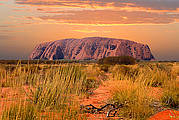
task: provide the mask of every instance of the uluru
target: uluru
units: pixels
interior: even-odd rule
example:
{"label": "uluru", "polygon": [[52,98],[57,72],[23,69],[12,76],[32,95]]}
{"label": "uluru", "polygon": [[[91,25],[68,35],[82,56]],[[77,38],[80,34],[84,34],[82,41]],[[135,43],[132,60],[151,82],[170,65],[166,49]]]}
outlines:
{"label": "uluru", "polygon": [[128,40],[111,38],[99,37],[86,37],[88,38],[77,39],[71,38],[73,39],[65,39],[48,42],[45,42],[37,45],[34,49],[29,57],[29,59],[33,60],[35,59],[50,60],[67,59],[86,60],[95,60],[110,56],[131,56],[137,59],[142,60],[153,60],[155,59],[148,45],[139,43],[132,41]]}

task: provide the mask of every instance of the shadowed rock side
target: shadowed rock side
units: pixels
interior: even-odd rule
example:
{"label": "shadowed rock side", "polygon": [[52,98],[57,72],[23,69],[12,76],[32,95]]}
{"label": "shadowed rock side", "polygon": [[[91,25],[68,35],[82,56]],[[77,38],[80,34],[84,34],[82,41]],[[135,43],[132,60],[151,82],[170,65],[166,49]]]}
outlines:
{"label": "shadowed rock side", "polygon": [[77,39],[67,39],[59,40],[52,42],[48,42],[37,45],[32,53],[29,57],[31,59],[44,59],[48,60],[65,59],[72,59],[83,60],[85,59],[94,60],[109,56],[119,56],[123,55],[132,56],[137,59],[144,60],[151,60],[155,58],[153,56],[148,45],[146,45],[127,40],[117,39],[112,38],[92,37],[87,37],[89,38]]}

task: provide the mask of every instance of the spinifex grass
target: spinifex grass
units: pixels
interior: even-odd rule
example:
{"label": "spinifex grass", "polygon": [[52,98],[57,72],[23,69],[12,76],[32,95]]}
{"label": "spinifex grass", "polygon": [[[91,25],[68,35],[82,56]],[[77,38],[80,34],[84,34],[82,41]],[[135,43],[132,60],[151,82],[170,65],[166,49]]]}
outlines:
{"label": "spinifex grass", "polygon": [[36,110],[34,105],[30,104],[23,105],[23,104],[14,104],[9,107],[11,108],[6,108],[3,112],[3,114],[1,118],[3,120],[36,120],[38,118],[38,114]]}
{"label": "spinifex grass", "polygon": [[[26,99],[21,103],[16,102],[16,105],[12,105],[12,107],[5,109],[1,118],[6,119],[46,119],[70,119],[86,119],[85,115],[80,113],[80,107],[78,101],[79,98],[86,94],[87,90],[88,90],[94,87],[97,87],[101,80],[100,76],[109,75],[105,78],[107,78],[114,82],[113,85],[119,86],[111,88],[113,97],[113,101],[121,103],[125,103],[125,107],[120,109],[119,113],[120,115],[130,119],[146,119],[155,111],[150,105],[153,100],[148,94],[148,88],[159,87],[163,90],[164,94],[161,100],[164,104],[170,107],[176,107],[178,104],[178,91],[176,82],[174,82],[177,74],[171,70],[172,66],[171,64],[152,63],[148,64],[128,65],[130,66],[122,65],[110,66],[107,72],[107,75],[104,71],[100,70],[98,66],[94,65],[86,65],[84,66],[80,64],[54,64],[50,65],[40,64],[20,64],[20,62],[16,65],[0,65],[0,88],[16,88],[21,89],[21,92],[26,91]],[[29,88],[27,91],[22,88]],[[122,85],[123,89],[119,89]],[[0,98],[0,100],[4,100],[4,98]],[[117,84],[121,82],[123,84]]]}
{"label": "spinifex grass", "polygon": [[128,119],[137,120],[141,120],[149,118],[154,112],[154,110],[150,105],[152,101],[152,98],[146,93],[149,93],[148,89],[142,84],[137,83],[133,83],[132,81],[123,80],[125,81],[116,81],[111,90],[113,97],[111,101],[112,102],[116,102],[120,104],[124,104],[124,105],[118,112],[118,116],[123,117]]}
{"label": "spinifex grass", "polygon": [[170,82],[169,84],[169,82],[165,84],[164,88],[163,89],[164,92],[162,98],[161,96],[161,101],[163,104],[165,106],[179,110],[179,81],[174,81]]}
{"label": "spinifex grass", "polygon": [[0,80],[0,86],[3,87],[20,87],[24,85],[35,85],[41,78],[40,73],[39,75],[40,71],[39,69],[38,69],[40,65],[23,65],[19,64],[15,65],[3,65],[3,68],[5,68],[0,70],[4,72],[0,74],[3,74],[3,76],[1,75],[2,76]]}
{"label": "spinifex grass", "polygon": [[173,79],[177,79],[176,78],[175,74],[172,73],[172,66],[168,66],[163,64],[141,64],[137,65],[131,66],[122,65],[118,66],[116,65],[113,69],[112,71],[113,75],[113,79],[118,80],[131,80],[132,82],[136,82],[143,83],[147,86],[158,87],[158,86],[162,87],[165,83],[165,82],[175,80]]}
{"label": "spinifex grass", "polygon": [[[76,119],[78,115],[79,116],[83,117],[83,115],[80,115],[80,110],[79,112],[80,107],[78,105],[77,99],[85,94],[86,90],[87,89],[83,86],[86,86],[86,75],[83,71],[84,68],[81,65],[77,64],[64,64],[58,65],[44,66],[46,67],[39,65],[20,65],[19,63],[13,71],[9,71],[9,72],[6,79],[3,83],[7,86],[12,87],[29,86],[31,92],[26,92],[27,97],[28,95],[29,100],[28,104],[32,104],[34,107],[34,109],[40,113],[44,112],[46,113],[51,112],[55,114],[60,112],[60,114],[59,118],[63,119]],[[21,109],[16,110],[17,106],[14,106],[9,109],[7,109],[5,113],[4,111],[3,117],[4,119],[9,118],[19,113],[20,110],[20,115],[26,111],[26,107]],[[54,116],[49,117],[49,116],[46,117],[50,119],[54,118]],[[39,119],[42,117],[36,117]],[[22,114],[22,118],[23,120],[23,116]],[[79,107],[74,107],[77,106]],[[31,118],[26,118],[29,119]]]}
{"label": "spinifex grass", "polygon": [[84,73],[82,73],[81,68],[80,66],[64,66],[57,69],[52,69],[48,72],[46,72],[46,75],[43,83],[37,86],[37,87],[33,94],[33,98],[30,99],[32,99],[34,104],[36,104],[39,108],[44,110],[45,108],[54,109],[58,110],[60,108],[64,106],[64,105],[72,100],[74,96],[78,96],[84,94],[85,90],[84,85],[85,87],[86,77]]}
{"label": "spinifex grass", "polygon": [[[149,63],[143,63],[145,64],[140,64],[132,66],[121,65],[117,65],[113,67],[110,71],[113,75],[113,76],[110,81],[116,81],[114,85],[116,85],[116,86],[112,88],[113,102],[125,103],[126,106],[120,109],[119,116],[123,116],[130,119],[139,119],[137,120],[145,119],[149,118],[152,114],[156,112],[157,109],[156,109],[151,105],[155,102],[159,100],[157,96],[157,98],[151,97],[150,92],[153,88],[154,87],[159,87],[159,90],[164,93],[162,98],[161,98],[161,102],[163,102],[165,106],[166,105],[174,108],[178,107],[178,91],[176,79],[176,75],[172,70],[172,65],[170,64],[153,63],[147,64]],[[118,84],[121,83],[123,84]]]}

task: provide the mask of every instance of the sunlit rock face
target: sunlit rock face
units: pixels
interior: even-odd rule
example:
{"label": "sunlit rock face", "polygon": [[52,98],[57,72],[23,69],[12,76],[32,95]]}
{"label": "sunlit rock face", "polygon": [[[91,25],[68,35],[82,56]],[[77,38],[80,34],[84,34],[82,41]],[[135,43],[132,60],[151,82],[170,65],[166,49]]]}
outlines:
{"label": "sunlit rock face", "polygon": [[77,39],[67,39],[59,40],[51,42],[42,43],[36,46],[35,48],[29,57],[29,59],[33,59],[31,60],[38,59],[52,60],[63,59],[67,59],[86,60],[95,60],[109,56],[119,56],[123,55],[128,56],[132,56],[137,59],[144,60],[154,60],[154,56],[152,54],[148,45],[143,44],[127,40],[110,38],[96,37],[87,37],[89,38]]}

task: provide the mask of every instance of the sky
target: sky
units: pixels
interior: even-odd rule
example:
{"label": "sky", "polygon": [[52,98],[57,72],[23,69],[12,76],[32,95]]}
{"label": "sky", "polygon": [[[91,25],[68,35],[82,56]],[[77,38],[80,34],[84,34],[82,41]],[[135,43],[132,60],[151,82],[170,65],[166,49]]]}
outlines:
{"label": "sky", "polygon": [[28,59],[28,57],[36,45],[42,42],[58,40],[66,38],[73,38],[96,37],[108,37],[113,38],[126,39],[145,44],[149,45],[153,54],[157,60],[174,60],[179,61],[179,0],[0,0],[0,59]]}

